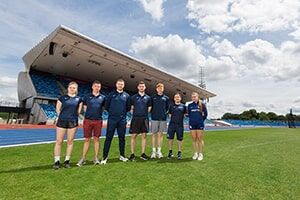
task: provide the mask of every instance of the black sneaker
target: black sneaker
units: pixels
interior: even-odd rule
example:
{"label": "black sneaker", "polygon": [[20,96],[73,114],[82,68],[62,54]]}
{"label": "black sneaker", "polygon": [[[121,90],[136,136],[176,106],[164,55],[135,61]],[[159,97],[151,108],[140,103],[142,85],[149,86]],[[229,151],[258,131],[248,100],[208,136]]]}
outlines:
{"label": "black sneaker", "polygon": [[167,159],[172,159],[173,157],[173,153],[171,152],[170,151],[167,157]]}
{"label": "black sneaker", "polygon": [[178,152],[177,156],[178,160],[181,160],[182,158],[182,153],[180,152]]}
{"label": "black sneaker", "polygon": [[66,168],[70,168],[71,167],[70,164],[70,160],[66,160],[65,162],[64,160],[64,167]]}
{"label": "black sneaker", "polygon": [[135,154],[131,154],[129,158],[130,161],[135,161]]}
{"label": "black sneaker", "polygon": [[141,154],[140,158],[143,160],[148,160],[149,159],[147,155],[144,153],[142,154]]}
{"label": "black sneaker", "polygon": [[60,168],[60,161],[56,161],[53,166],[54,169],[56,170]]}

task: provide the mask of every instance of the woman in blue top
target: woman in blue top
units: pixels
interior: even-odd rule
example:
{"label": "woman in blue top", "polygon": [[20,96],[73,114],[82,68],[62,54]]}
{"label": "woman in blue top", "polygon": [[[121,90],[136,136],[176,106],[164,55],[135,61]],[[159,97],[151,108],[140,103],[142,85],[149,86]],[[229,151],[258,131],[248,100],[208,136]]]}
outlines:
{"label": "woman in blue top", "polygon": [[67,148],[66,155],[64,163],[64,168],[70,168],[70,157],[72,152],[73,146],[73,142],[75,134],[77,129],[78,123],[78,117],[80,112],[82,108],[82,100],[77,94],[78,88],[78,84],[75,82],[70,82],[68,85],[68,91],[67,95],[63,95],[58,99],[56,107],[56,111],[58,116],[58,119],[56,125],[57,126],[56,133],[56,142],[54,150],[54,161],[55,159],[54,169],[59,169],[60,165],[60,160],[61,148],[64,138],[65,133],[67,132]]}
{"label": "woman in blue top", "polygon": [[199,99],[199,95],[197,92],[193,92],[192,95],[192,102],[188,106],[189,126],[192,138],[193,143],[194,153],[193,160],[203,160],[203,156],[204,136],[204,122],[207,117],[207,110],[205,104],[200,101]]}

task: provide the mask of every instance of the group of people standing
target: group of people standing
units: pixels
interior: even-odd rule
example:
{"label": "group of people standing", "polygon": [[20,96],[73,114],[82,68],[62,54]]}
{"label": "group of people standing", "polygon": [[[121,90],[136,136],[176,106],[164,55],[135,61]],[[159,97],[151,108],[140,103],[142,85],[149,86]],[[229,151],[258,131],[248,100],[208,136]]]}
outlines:
{"label": "group of people standing", "polygon": [[[162,158],[163,133],[167,132],[169,152],[167,158],[170,159],[173,157],[172,147],[175,134],[178,142],[178,148],[177,159],[182,159],[182,145],[184,129],[184,117],[189,116],[189,126],[192,138],[194,153],[192,160],[203,160],[204,132],[204,122],[207,117],[207,110],[205,104],[200,100],[197,92],[192,93],[192,102],[187,106],[181,102],[181,95],[176,93],[171,104],[169,97],[164,94],[164,86],[161,82],[156,85],[156,94],[151,97],[146,94],[146,84],[142,81],[139,82],[137,88],[138,92],[132,96],[124,91],[125,81],[121,79],[116,81],[116,89],[107,96],[100,93],[102,84],[98,81],[94,81],[92,85],[92,93],[82,98],[77,96],[78,90],[78,85],[75,81],[69,83],[66,95],[61,96],[57,101],[56,110],[58,117],[56,124],[56,141],[54,151],[54,169],[60,169],[60,155],[65,133],[67,133],[67,147],[64,165],[65,168],[70,168],[70,160],[73,147],[73,143],[78,124],[78,119],[83,107],[84,115],[83,125],[84,139],[82,157],[76,165],[80,167],[85,164],[87,152],[88,152],[92,136],[94,140],[94,164],[106,164],[108,159],[109,152],[112,140],[116,131],[117,131],[119,142],[119,160],[125,162],[135,160],[136,139],[138,134],[141,134],[141,154],[140,158],[143,160]],[[106,132],[106,138],[104,144],[102,161],[99,160],[99,138],[101,135],[103,121],[102,116],[104,110],[108,111],[108,116]],[[129,130],[131,137],[131,154],[128,159],[125,155],[125,139],[127,120],[127,112],[132,112],[132,117]],[[149,112],[151,115],[152,151],[150,158],[146,155],[146,140],[149,129]],[[167,116],[170,115],[170,121],[167,127]]]}

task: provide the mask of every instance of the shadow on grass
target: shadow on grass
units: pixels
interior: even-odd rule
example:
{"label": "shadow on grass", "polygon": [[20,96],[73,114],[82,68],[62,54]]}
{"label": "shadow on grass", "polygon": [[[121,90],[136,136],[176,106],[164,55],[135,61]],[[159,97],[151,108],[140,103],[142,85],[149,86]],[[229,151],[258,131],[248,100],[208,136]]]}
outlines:
{"label": "shadow on grass", "polygon": [[[40,165],[14,169],[4,170],[0,171],[0,174],[19,173],[35,171],[40,171],[51,170],[55,171],[53,168],[53,164],[47,164],[45,165]],[[132,163],[136,163],[143,164],[149,162],[161,164],[168,163],[181,163],[194,161],[190,158],[186,158],[179,160],[177,158],[169,159],[165,158],[159,159],[150,159],[146,161],[139,158],[138,158],[134,161],[128,161],[128,164]],[[108,159],[108,165],[114,163],[120,163],[121,161],[117,158],[110,158],[112,159]],[[94,165],[93,161],[86,161],[86,164],[83,166],[94,166]],[[78,168],[75,161],[75,163],[71,163],[71,168]],[[61,164],[61,168],[64,168],[63,165],[64,164]]]}

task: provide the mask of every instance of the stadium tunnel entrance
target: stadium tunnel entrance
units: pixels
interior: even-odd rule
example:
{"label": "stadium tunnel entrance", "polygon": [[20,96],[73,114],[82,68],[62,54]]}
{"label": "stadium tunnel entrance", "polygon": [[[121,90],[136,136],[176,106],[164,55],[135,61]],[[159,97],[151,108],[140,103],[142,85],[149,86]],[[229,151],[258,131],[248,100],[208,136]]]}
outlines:
{"label": "stadium tunnel entrance", "polygon": [[165,85],[165,95],[172,96],[177,92],[181,93],[183,101],[188,101],[193,91],[199,92],[201,98],[208,99],[217,95],[177,77],[171,74],[143,62],[101,43],[92,39],[64,26],[60,26],[23,56],[23,60],[25,64],[25,71],[19,73],[18,80],[18,95],[21,107],[27,108],[31,109],[29,123],[54,123],[50,120],[56,119],[55,104],[59,96],[66,93],[67,83],[72,80],[78,82],[79,86],[79,95],[83,96],[90,92],[91,84],[94,80],[99,80],[102,84],[102,92],[106,94],[115,88],[115,81],[120,78],[124,79],[126,83],[125,90],[130,94],[136,93],[138,81],[145,81],[147,89],[146,92],[150,95],[154,95],[156,83],[160,82]]}

